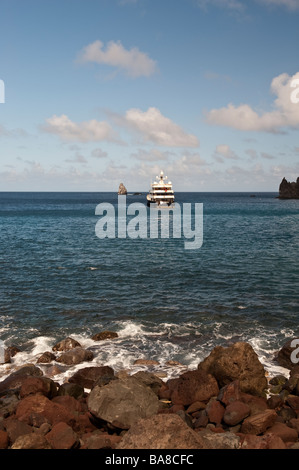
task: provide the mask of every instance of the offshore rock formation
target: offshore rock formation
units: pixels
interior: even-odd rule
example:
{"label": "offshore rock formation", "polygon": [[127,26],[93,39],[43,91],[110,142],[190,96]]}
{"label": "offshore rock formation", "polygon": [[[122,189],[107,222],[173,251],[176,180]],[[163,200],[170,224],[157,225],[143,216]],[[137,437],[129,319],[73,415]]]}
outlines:
{"label": "offshore rock formation", "polygon": [[127,190],[123,183],[120,183],[118,191],[118,195],[125,195],[127,194]]}
{"label": "offshore rock formation", "polygon": [[279,198],[282,199],[299,199],[299,177],[298,177],[296,182],[288,182],[284,177],[280,185],[279,190]]}

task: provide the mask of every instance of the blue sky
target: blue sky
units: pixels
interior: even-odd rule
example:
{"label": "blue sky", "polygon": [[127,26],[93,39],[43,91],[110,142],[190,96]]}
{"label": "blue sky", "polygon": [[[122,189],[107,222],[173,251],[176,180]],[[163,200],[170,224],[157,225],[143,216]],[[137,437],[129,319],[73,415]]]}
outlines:
{"label": "blue sky", "polygon": [[5,86],[4,97],[0,98],[0,191],[116,191],[120,182],[124,183],[129,191],[147,191],[151,181],[162,168],[179,191],[276,191],[283,176],[292,181],[299,176],[299,64],[298,59],[299,23],[299,0],[2,0],[0,7],[1,22],[0,39],[0,79]]}

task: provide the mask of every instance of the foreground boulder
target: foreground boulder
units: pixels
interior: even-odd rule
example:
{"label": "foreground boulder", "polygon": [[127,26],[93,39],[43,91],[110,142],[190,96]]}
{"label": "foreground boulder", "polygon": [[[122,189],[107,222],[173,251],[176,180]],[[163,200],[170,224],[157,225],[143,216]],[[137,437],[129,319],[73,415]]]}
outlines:
{"label": "foreground boulder", "polygon": [[89,410],[94,416],[109,423],[118,428],[124,429],[128,429],[137,421],[141,418],[149,417],[157,413],[159,408],[159,402],[158,398],[152,390],[133,377],[128,377],[123,379],[113,380],[108,385],[102,386],[95,386],[90,393],[87,402]]}
{"label": "foreground boulder", "polygon": [[194,431],[176,414],[161,414],[145,419],[141,419],[131,426],[130,430],[126,433],[121,442],[117,447],[117,449],[200,449],[204,448],[204,443],[198,434]]}
{"label": "foreground boulder", "polygon": [[175,404],[181,404],[185,406],[189,405],[195,402],[203,402],[207,401],[212,397],[218,395],[219,391],[218,384],[214,377],[203,370],[198,370],[194,371],[189,371],[183,374],[177,379],[172,379],[168,381],[168,385],[171,392],[171,401]]}
{"label": "foreground boulder", "polygon": [[213,375],[216,379],[220,387],[224,386],[235,380],[239,381],[240,390],[255,395],[262,395],[267,386],[267,381],[264,368],[260,362],[257,355],[250,344],[243,342],[238,342],[228,347],[218,346],[214,348],[208,357],[198,365],[198,369]]}

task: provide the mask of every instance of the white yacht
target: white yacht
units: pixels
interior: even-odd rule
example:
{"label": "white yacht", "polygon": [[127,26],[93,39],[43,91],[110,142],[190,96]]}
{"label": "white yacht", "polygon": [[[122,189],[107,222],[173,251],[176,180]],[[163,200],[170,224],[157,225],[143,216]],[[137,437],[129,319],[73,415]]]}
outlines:
{"label": "white yacht", "polygon": [[159,207],[173,207],[175,198],[171,181],[167,181],[168,177],[163,175],[165,174],[161,171],[160,175],[155,178],[158,180],[151,184],[151,188],[147,196],[147,204],[149,207],[152,203]]}

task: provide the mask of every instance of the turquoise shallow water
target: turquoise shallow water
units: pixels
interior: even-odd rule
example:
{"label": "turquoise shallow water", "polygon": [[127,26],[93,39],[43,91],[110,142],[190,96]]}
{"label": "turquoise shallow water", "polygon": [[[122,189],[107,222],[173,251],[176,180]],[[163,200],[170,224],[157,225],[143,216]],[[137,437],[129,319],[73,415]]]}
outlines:
{"label": "turquoise shallow water", "polygon": [[[96,352],[96,362],[107,363],[116,368],[130,367],[135,359],[143,357],[159,361],[176,360],[189,367],[195,367],[215,345],[227,345],[233,341],[242,340],[249,341],[269,369],[276,367],[272,360],[275,351],[290,338],[298,336],[299,248],[299,200],[282,201],[276,198],[276,193],[255,193],[255,197],[247,193],[177,193],[177,203],[203,203],[203,246],[197,250],[185,250],[183,239],[130,239],[99,239],[94,233],[99,216],[95,215],[96,206],[104,201],[116,206],[118,197],[113,193],[0,193],[0,339],[8,345],[17,344],[24,352],[22,360],[31,360],[43,351],[48,350],[55,341],[71,334]],[[91,342],[90,335],[105,329],[118,331],[119,339],[102,344]],[[145,203],[145,195],[127,196],[127,203]]]}

